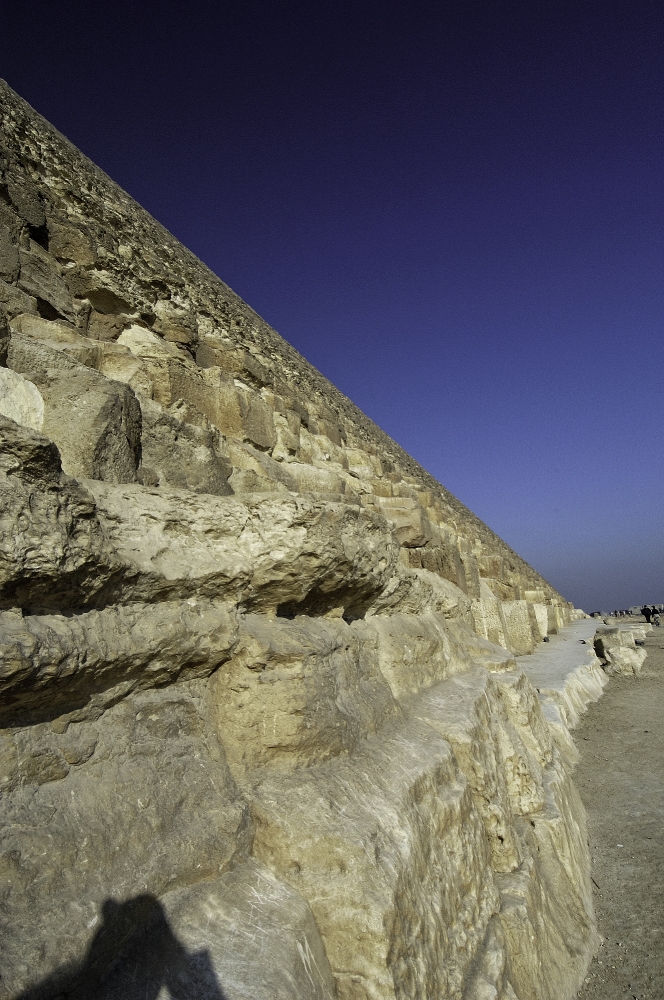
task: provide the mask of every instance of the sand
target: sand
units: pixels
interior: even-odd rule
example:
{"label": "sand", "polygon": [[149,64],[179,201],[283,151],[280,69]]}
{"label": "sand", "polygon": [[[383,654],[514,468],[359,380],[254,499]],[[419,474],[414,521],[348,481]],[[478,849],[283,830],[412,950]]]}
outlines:
{"label": "sand", "polygon": [[612,677],[600,701],[591,707],[573,736],[581,754],[575,780],[587,810],[596,911],[603,942],[590,969],[578,1000],[664,1000],[664,627],[654,628],[645,641],[648,652],[641,677]]}

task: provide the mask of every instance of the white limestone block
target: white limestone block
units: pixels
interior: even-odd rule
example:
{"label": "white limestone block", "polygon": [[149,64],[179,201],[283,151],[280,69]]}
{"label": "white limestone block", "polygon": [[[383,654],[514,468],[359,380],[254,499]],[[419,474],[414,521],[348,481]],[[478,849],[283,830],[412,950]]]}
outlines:
{"label": "white limestone block", "polygon": [[44,415],[44,402],[40,392],[32,383],[18,373],[6,368],[0,368],[0,413],[20,424],[38,432],[42,430]]}
{"label": "white limestone block", "polygon": [[528,654],[533,651],[535,644],[529,611],[528,604],[525,600],[502,602],[502,608],[507,627],[508,639],[512,651],[519,655]]}

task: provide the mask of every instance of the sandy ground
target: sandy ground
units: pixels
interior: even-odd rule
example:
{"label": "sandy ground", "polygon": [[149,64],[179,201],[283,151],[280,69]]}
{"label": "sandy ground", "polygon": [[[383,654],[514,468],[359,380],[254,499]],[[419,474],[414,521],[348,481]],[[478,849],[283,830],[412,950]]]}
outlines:
{"label": "sandy ground", "polygon": [[653,629],[646,639],[648,654],[640,678],[612,677],[601,700],[590,708],[574,735],[581,756],[575,779],[587,810],[596,913],[603,943],[588,973],[578,1000],[664,1000],[664,626]]}

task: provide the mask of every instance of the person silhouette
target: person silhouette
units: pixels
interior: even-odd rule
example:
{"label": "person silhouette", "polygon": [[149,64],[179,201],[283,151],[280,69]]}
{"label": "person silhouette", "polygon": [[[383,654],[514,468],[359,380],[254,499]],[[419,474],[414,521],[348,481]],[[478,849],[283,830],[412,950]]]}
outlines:
{"label": "person silhouette", "polygon": [[153,896],[144,894],[123,902],[107,898],[102,907],[102,923],[91,941],[84,959],[79,963],[68,963],[35,986],[22,993],[16,1000],[134,1000],[156,1000],[164,987],[173,1000],[226,1000],[216,978],[208,950],[188,952],[172,931],[161,903]]}

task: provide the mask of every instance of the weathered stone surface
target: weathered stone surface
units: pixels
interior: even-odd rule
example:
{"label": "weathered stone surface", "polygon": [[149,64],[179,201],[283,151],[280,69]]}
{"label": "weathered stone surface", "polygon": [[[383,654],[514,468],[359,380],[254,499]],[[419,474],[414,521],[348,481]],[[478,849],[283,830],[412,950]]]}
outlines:
{"label": "weathered stone surface", "polygon": [[44,437],[4,417],[0,417],[0,603],[3,608],[65,608],[81,606],[112,577],[116,569],[112,550],[105,539],[96,515],[94,498],[79,484],[63,475],[58,451],[54,444]]}
{"label": "weathered stone surface", "polygon": [[205,493],[223,496],[233,493],[227,480],[233,468],[223,453],[223,444],[218,431],[210,426],[199,426],[177,418],[178,407],[165,410],[148,398],[140,397],[142,420],[141,447],[141,466],[137,477],[146,484],[190,489],[197,493]]}
{"label": "weathered stone surface", "polygon": [[351,610],[369,603],[387,582],[396,564],[397,549],[384,519],[353,506],[291,495],[247,498],[217,497],[135,485],[113,486],[89,480],[85,484],[95,498],[98,518],[123,567],[122,576],[105,591],[105,600],[146,601],[183,598],[195,595],[233,599],[242,607],[252,609],[323,612],[334,608]]}
{"label": "weathered stone surface", "polygon": [[166,894],[153,909],[146,927],[132,938],[122,957],[94,994],[112,1000],[143,1000],[147,992],[155,996],[164,985],[172,994],[209,1000],[272,1000],[276,997],[292,1000],[334,1000],[334,982],[322,941],[309,907],[303,898],[261,864],[253,861],[237,866],[217,880]]}
{"label": "weathered stone surface", "polygon": [[220,737],[234,773],[241,777],[251,770],[269,767],[285,772],[355,750],[367,734],[376,732],[384,721],[399,711],[372,648],[368,649],[355,628],[338,619],[332,621],[301,616],[292,621],[248,614],[242,623],[240,637],[228,669],[216,673],[211,687]]}
{"label": "weathered stone surface", "polygon": [[[533,625],[527,602],[523,600],[516,601],[502,602],[502,607],[506,628],[506,637],[510,647],[518,656],[533,652],[536,640],[533,634]],[[539,629],[536,639],[539,640]]]}
{"label": "weathered stone surface", "polygon": [[22,374],[38,388],[44,400],[43,432],[57,444],[65,472],[72,476],[96,478],[115,483],[135,481],[140,452],[141,414],[139,405],[131,389],[104,377],[91,369],[69,358],[66,354],[30,337],[13,333],[8,353],[8,366]]}
{"label": "weathered stone surface", "polygon": [[0,309],[4,315],[8,320],[22,313],[37,313],[37,302],[35,298],[27,294],[17,287],[0,279]]}
{"label": "weathered stone surface", "polygon": [[97,717],[108,707],[133,690],[163,686],[185,678],[208,676],[229,658],[238,638],[238,622],[233,608],[201,598],[162,603],[151,605],[126,605],[77,614],[24,616],[15,612],[0,612],[0,721],[59,717],[65,714],[78,720]]}
{"label": "weathered stone surface", "polygon": [[0,414],[18,423],[38,432],[42,430],[44,417],[44,402],[39,390],[30,382],[17,373],[10,369],[0,368]]}
{"label": "weathered stone surface", "polygon": [[74,321],[73,303],[67,286],[59,274],[55,260],[45,251],[37,245],[33,243],[30,251],[20,249],[20,266],[19,287],[27,294],[45,302],[51,307],[54,313],[70,321]]}
{"label": "weathered stone surface", "polygon": [[[4,730],[4,754],[13,753],[22,779],[4,798],[0,849],[3,905],[0,915],[0,933],[3,943],[0,967],[4,989],[10,997],[46,978],[56,976],[51,995],[58,990],[58,968],[64,976],[67,962],[81,962],[110,901],[145,895],[154,896],[218,876],[237,855],[246,855],[250,833],[248,811],[230,776],[221,751],[207,723],[196,690],[178,685],[168,689],[168,694],[153,690],[136,694],[107,711],[100,723],[72,724],[61,734],[44,725],[31,733],[21,729]],[[107,943],[100,959],[107,966],[146,917],[137,906]]]}
{"label": "weathered stone surface", "polygon": [[594,641],[595,650],[602,663],[607,674],[640,674],[647,651],[635,645],[635,638],[633,629],[623,629],[616,627],[601,627],[597,629]]}
{"label": "weathered stone surface", "polygon": [[8,282],[15,282],[18,278],[20,271],[20,265],[19,250],[16,242],[12,240],[10,232],[2,226],[2,220],[0,217],[0,278]]}

